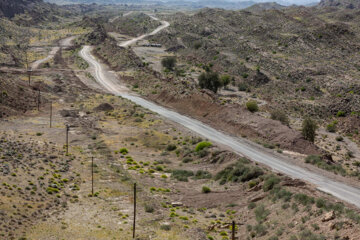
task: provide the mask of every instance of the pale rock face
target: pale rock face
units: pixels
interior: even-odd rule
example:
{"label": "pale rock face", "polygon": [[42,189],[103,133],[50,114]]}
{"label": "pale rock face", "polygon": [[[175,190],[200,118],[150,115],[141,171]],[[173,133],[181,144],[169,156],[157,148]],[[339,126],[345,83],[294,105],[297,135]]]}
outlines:
{"label": "pale rock face", "polygon": [[335,217],[335,212],[333,211],[326,213],[323,219],[322,220],[323,222],[327,222],[332,220],[335,219],[336,215]]}

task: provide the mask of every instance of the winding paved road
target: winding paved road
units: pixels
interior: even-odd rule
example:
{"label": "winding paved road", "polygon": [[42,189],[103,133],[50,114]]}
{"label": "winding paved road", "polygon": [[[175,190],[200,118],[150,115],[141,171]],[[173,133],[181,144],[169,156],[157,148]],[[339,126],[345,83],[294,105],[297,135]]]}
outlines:
{"label": "winding paved road", "polygon": [[[285,158],[285,156],[281,156],[275,153],[268,152],[259,147],[255,146],[240,138],[235,138],[225,134],[199,121],[183,115],[155,104],[140,97],[132,93],[124,87],[120,86],[119,81],[113,72],[108,71],[106,66],[102,65],[91,53],[92,46],[84,46],[79,55],[90,64],[94,69],[95,77],[99,84],[111,93],[118,96],[125,98],[164,117],[185,127],[199,134],[213,142],[229,147],[235,152],[243,155],[256,162],[264,164],[270,167],[274,170],[285,174],[293,178],[301,179],[313,184],[319,189],[360,208],[360,189],[331,179],[306,169],[290,164]],[[141,36],[140,38],[135,38],[120,45],[127,46],[149,35],[155,34],[168,26],[168,23],[162,25],[150,34]]]}

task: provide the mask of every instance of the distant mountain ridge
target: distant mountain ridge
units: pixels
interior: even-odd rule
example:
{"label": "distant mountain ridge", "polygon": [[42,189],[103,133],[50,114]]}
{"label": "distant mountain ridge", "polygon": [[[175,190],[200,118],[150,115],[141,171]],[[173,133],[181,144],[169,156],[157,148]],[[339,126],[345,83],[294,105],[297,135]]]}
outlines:
{"label": "distant mountain ridge", "polygon": [[212,8],[237,9],[242,9],[247,8],[256,4],[263,4],[268,5],[267,1],[268,2],[275,2],[280,5],[289,6],[294,4],[298,4],[307,5],[311,3],[315,2],[315,6],[319,0],[180,0],[120,0],[44,0],[52,3],[61,4],[67,4],[71,3],[76,4],[89,4],[93,3],[102,4],[157,4],[171,6],[185,6],[195,8],[203,8],[207,7]]}
{"label": "distant mountain ridge", "polygon": [[278,10],[286,8],[286,6],[281,5],[275,2],[268,2],[264,3],[260,3],[253,5],[252,6],[245,9],[246,10],[251,12],[255,12],[267,10]]}
{"label": "distant mountain ridge", "polygon": [[321,0],[321,3],[320,1],[319,6],[324,7],[338,7],[350,9],[360,9],[360,0]]}

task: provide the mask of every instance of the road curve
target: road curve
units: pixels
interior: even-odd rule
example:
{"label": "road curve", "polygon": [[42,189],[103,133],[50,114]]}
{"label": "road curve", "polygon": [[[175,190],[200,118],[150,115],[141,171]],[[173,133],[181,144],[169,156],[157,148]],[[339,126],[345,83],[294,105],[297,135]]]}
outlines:
{"label": "road curve", "polygon": [[49,55],[42,59],[40,59],[36,61],[31,64],[31,70],[37,69],[42,63],[46,62],[54,57],[58,51],[59,51],[60,47],[53,47],[51,51],[50,50]]}
{"label": "road curve", "polygon": [[127,41],[126,41],[118,45],[122,47],[127,47],[135,43],[140,40],[144,39],[145,37],[154,35],[166,28],[170,26],[170,23],[166,21],[161,21],[157,18],[153,16],[149,15],[153,20],[156,20],[161,22],[161,25],[153,31],[151,33],[145,34]]}
{"label": "road curve", "polygon": [[131,15],[133,12],[134,11],[130,11],[122,15],[115,17],[111,19],[109,19],[109,23],[113,23],[115,21],[119,18],[121,17],[125,17]]}

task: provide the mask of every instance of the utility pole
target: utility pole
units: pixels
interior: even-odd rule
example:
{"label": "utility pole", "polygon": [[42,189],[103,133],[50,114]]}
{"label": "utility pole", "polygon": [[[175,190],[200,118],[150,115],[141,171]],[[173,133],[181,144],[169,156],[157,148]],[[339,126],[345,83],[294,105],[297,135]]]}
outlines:
{"label": "utility pole", "polygon": [[92,175],[92,198],[94,195],[94,157],[92,157],[92,162],[91,166],[92,170],[91,169]]}
{"label": "utility pole", "polygon": [[39,86],[38,91],[38,95],[37,108],[39,112],[40,110],[40,103],[41,91]]}
{"label": "utility pole", "polygon": [[232,221],[232,240],[235,240],[235,230],[236,226],[235,221]]}
{"label": "utility pole", "polygon": [[31,83],[31,76],[32,70],[31,69],[27,69],[28,77],[28,83],[29,87]]}
{"label": "utility pole", "polygon": [[134,183],[134,213],[133,228],[133,239],[135,239],[135,235],[136,223],[136,183]]}
{"label": "utility pole", "polygon": [[50,103],[50,128],[52,128],[52,100]]}
{"label": "utility pole", "polygon": [[66,125],[66,155],[68,155],[68,149],[69,145],[68,143],[68,139],[69,127],[70,129],[69,125]]}

